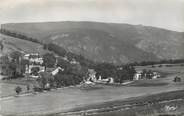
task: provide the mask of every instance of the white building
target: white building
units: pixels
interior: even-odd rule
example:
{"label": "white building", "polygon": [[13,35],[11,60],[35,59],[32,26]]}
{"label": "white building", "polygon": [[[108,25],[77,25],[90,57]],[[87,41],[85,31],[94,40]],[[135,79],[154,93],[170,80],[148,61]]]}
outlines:
{"label": "white building", "polygon": [[39,68],[39,72],[44,72],[45,71],[45,67],[43,66],[35,65],[31,65],[27,66],[26,64],[26,69],[25,73],[31,74],[29,73],[31,73],[31,69],[35,67],[38,67]]}
{"label": "white building", "polygon": [[134,76],[134,80],[139,80],[145,78],[147,77],[145,76],[150,76],[151,78],[149,79],[155,79],[160,77],[160,74],[158,72],[154,72],[151,74],[146,74],[142,75],[142,71],[137,71],[135,75]]}
{"label": "white building", "polygon": [[160,74],[157,72],[153,72],[153,76],[152,79],[155,79],[160,77]]}
{"label": "white building", "polygon": [[54,76],[60,71],[58,70],[64,71],[64,69],[60,67],[57,68],[50,73]]}
{"label": "white building", "polygon": [[88,69],[88,71],[89,75],[87,76],[89,76],[87,80],[88,81],[96,82],[97,81],[96,76],[96,71],[93,69]]}
{"label": "white building", "polygon": [[30,54],[25,54],[23,58],[27,60],[29,60],[29,61],[32,65],[32,63],[41,64],[39,65],[43,64],[43,58],[37,53],[32,53]]}
{"label": "white building", "polygon": [[132,80],[140,80],[142,76],[142,74],[141,76],[142,71],[137,71],[135,75],[134,74],[134,79]]}
{"label": "white building", "polygon": [[114,79],[111,77],[110,77],[103,79],[102,78],[100,75],[97,81],[96,79],[97,84],[98,83],[114,83]]}
{"label": "white building", "polygon": [[38,73],[39,72],[44,72],[45,71],[45,67],[41,65],[43,64],[43,58],[37,53],[33,53],[29,54],[25,54],[23,58],[24,59],[28,60],[29,62],[30,63],[26,66],[26,70],[25,73],[30,75],[30,77],[32,77],[37,78],[38,76],[37,75],[33,75],[32,72],[32,68],[36,68],[35,67],[39,69]]}

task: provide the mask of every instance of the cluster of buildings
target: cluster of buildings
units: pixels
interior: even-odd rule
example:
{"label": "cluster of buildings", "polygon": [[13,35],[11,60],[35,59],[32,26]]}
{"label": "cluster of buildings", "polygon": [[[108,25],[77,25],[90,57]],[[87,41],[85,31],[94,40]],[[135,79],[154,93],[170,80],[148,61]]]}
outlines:
{"label": "cluster of buildings", "polygon": [[[39,69],[38,72],[38,73],[42,72],[46,72],[51,74],[49,75],[52,76],[56,75],[59,71],[59,70],[63,71],[65,70],[60,67],[50,68],[45,68],[43,65],[43,59],[40,54],[35,53],[37,54],[33,53],[35,54],[31,53],[33,54],[26,54],[23,56],[23,60],[24,59],[29,61],[29,63],[30,64],[26,65],[25,75],[29,75],[28,76],[33,78],[37,78],[41,75],[35,75],[32,73],[32,69],[35,68]],[[96,75],[96,71],[93,69],[88,69],[88,76],[86,81],[85,79],[85,83],[89,84],[94,83],[114,83],[114,79],[111,77],[104,79],[103,80],[101,76],[100,75],[97,79]],[[74,59],[73,58],[70,62],[70,64],[77,64],[78,62]]]}
{"label": "cluster of buildings", "polygon": [[32,53],[30,54],[25,54],[23,57],[24,59],[29,60],[30,64],[39,64],[39,65],[43,64],[43,58],[41,57],[42,56],[37,53]]}
{"label": "cluster of buildings", "polygon": [[23,59],[28,60],[29,63],[26,65],[25,74],[30,76],[31,77],[37,78],[38,76],[39,75],[34,75],[32,72],[33,67],[34,68],[36,68],[40,71],[37,72],[44,72],[45,71],[45,67],[41,64],[43,64],[43,58],[37,53],[32,53],[30,54],[25,54],[23,57]]}
{"label": "cluster of buildings", "polygon": [[145,74],[147,73],[144,74],[142,70],[140,71],[136,71],[136,74],[134,76],[134,80],[137,80],[146,79],[147,76],[152,77],[149,79],[155,79],[160,77],[161,75],[157,72],[155,72],[155,71],[150,74]]}
{"label": "cluster of buildings", "polygon": [[[114,78],[110,77],[106,78],[102,78],[101,76],[97,77],[96,74],[95,70],[93,69],[88,69],[88,74],[89,72],[87,80],[85,82],[86,84],[101,83],[114,83]],[[136,71],[135,75],[134,76],[133,80],[137,80],[146,79],[148,78],[146,78],[147,76],[152,77],[148,79],[152,79],[160,78],[161,75],[157,72],[155,72],[155,71],[150,74],[143,74],[143,71]]]}
{"label": "cluster of buildings", "polygon": [[51,73],[52,76],[56,75],[59,71],[60,69],[61,71],[65,70],[60,67],[46,68],[43,64],[43,57],[37,53],[33,53],[31,54],[25,54],[23,58],[24,59],[29,61],[29,63],[30,64],[26,65],[25,75],[28,75],[29,77],[38,78],[39,76],[37,73],[36,76],[33,72],[33,68],[37,68],[38,69],[38,73],[42,72],[46,72]]}
{"label": "cluster of buildings", "polygon": [[111,77],[110,77],[103,79],[100,75],[97,79],[96,72],[94,69],[88,69],[88,77],[86,81],[84,82],[87,84],[100,83],[114,83],[114,79]]}
{"label": "cluster of buildings", "polygon": [[[32,69],[36,67],[40,70],[37,72],[42,72],[46,71],[46,68],[42,65],[43,63],[43,59],[40,55],[36,53],[37,54],[25,54],[23,58],[29,61],[29,65],[26,66],[26,69],[25,74],[29,74],[29,76],[34,78],[38,78],[38,75],[33,75],[32,73]],[[92,83],[114,83],[114,79],[111,77],[105,78],[105,79],[100,76],[98,78],[96,75],[96,71],[93,69],[88,69],[88,76],[86,80],[85,79],[85,83],[89,84]],[[134,76],[134,80],[136,80],[145,79],[148,74],[144,74],[143,76],[143,71],[136,71],[136,74]],[[59,67],[55,68],[53,68],[47,69],[47,72],[49,72],[53,75],[55,75],[60,71],[58,70],[63,70],[61,71],[65,70]],[[155,79],[160,77],[160,74],[157,72],[152,72],[152,73],[148,75],[152,78],[150,79]],[[74,64],[78,63],[74,60],[73,60],[69,63]]]}
{"label": "cluster of buildings", "polygon": [[[59,67],[50,68],[46,68],[43,64],[44,63],[43,58],[40,54],[36,53],[32,53],[30,54],[25,54],[23,57],[23,59],[27,60],[30,63],[26,64],[25,71],[25,76],[30,77],[37,78],[41,75],[38,74],[41,72],[48,72],[53,76],[57,74],[60,70],[63,71],[65,70]],[[89,84],[92,83],[114,83],[114,78],[110,77],[106,78],[105,79],[100,76],[98,78],[96,75],[96,71],[93,69],[88,69],[88,76],[85,80],[85,83]],[[136,80],[145,79],[149,74],[150,79],[155,79],[160,77],[160,74],[157,72],[147,73],[143,73],[143,71],[136,71],[136,74],[134,76],[134,80]],[[3,61],[7,60],[5,59],[1,59],[4,57],[1,57],[0,62],[0,73],[4,72],[5,73],[7,72],[1,70],[6,70],[7,67],[6,66],[8,65],[4,65],[7,63]],[[72,64],[77,64],[78,62],[74,59],[69,62]],[[37,74],[33,73],[33,69],[36,68],[38,73]]]}

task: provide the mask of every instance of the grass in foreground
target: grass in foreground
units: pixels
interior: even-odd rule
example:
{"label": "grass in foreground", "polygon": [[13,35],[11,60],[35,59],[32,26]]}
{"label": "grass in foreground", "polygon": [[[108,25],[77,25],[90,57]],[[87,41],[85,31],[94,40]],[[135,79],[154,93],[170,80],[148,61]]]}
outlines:
{"label": "grass in foreground", "polygon": [[[57,116],[69,114],[70,115],[82,115],[101,116],[142,116],[147,115],[147,116],[151,115],[155,116],[166,116],[168,115],[179,116],[184,114],[184,90],[179,90],[181,91],[176,91],[170,92],[147,96],[134,98],[130,98],[126,100],[120,101],[116,101],[108,102],[100,104],[91,105],[83,107],[76,108],[68,112],[72,112],[74,113],[70,113],[62,114],[64,113],[51,115],[49,116]],[[173,106],[173,110],[172,108]]]}

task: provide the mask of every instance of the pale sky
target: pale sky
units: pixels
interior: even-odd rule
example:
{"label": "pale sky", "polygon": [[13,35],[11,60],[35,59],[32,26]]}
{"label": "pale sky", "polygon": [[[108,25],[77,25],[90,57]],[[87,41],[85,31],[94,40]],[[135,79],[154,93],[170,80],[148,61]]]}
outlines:
{"label": "pale sky", "polygon": [[184,0],[0,0],[0,24],[5,23],[28,22],[35,22],[40,21],[38,22],[51,21],[91,21],[108,22],[119,23],[140,24],[150,26],[160,27],[172,30],[179,31],[184,31]]}

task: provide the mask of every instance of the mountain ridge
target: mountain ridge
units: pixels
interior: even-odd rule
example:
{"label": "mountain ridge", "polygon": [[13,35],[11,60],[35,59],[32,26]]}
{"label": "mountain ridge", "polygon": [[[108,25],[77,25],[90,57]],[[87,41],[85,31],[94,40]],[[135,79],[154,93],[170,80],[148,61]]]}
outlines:
{"label": "mountain ridge", "polygon": [[156,61],[164,59],[180,59],[184,58],[184,54],[183,50],[184,46],[184,33],[182,32],[171,31],[166,29],[152,27],[148,26],[113,23],[88,22],[76,22],[69,21],[65,22],[51,22],[31,23],[5,24],[1,26],[1,28],[26,35],[26,36],[36,38],[46,43],[54,43],[62,47],[71,52],[82,55],[89,59],[96,61],[104,62],[108,62],[116,64],[123,63],[135,62],[146,61]]}
{"label": "mountain ridge", "polygon": [[93,21],[42,21],[38,22],[21,22],[15,23],[17,22],[13,23],[2,23],[1,25],[18,24],[39,24],[44,23],[42,24],[47,23],[94,23],[109,24],[120,24],[121,26],[121,24],[125,25],[136,26],[140,26],[153,28],[160,29],[168,31],[171,31],[180,33],[184,33],[183,31],[180,31],[172,30],[160,27],[156,27],[148,25],[138,24],[133,24],[125,23],[111,22],[107,22]]}

